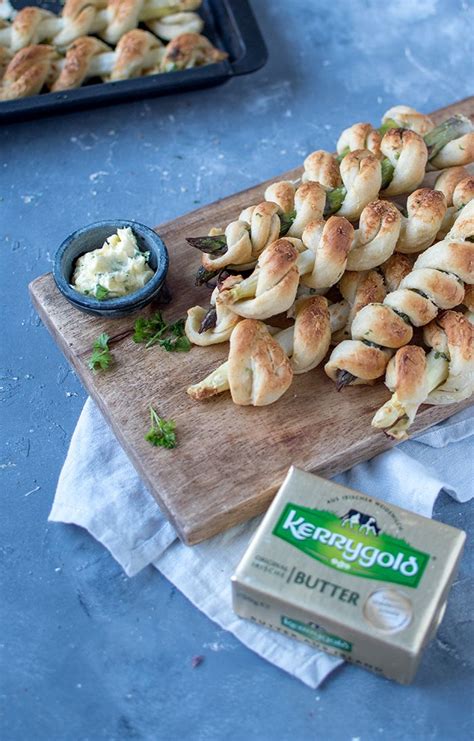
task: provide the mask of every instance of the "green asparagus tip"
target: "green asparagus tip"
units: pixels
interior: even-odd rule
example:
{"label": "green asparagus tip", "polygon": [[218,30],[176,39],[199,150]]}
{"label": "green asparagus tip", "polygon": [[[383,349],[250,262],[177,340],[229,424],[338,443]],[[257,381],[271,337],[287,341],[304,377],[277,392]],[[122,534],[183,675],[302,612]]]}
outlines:
{"label": "green asparagus tip", "polygon": [[342,185],[332,190],[327,192],[326,197],[326,202],[324,211],[324,215],[328,216],[337,212],[341,207],[347,193],[346,187]]}
{"label": "green asparagus tip", "polygon": [[384,136],[387,131],[394,128],[401,128],[398,122],[393,119],[389,118],[391,119],[388,119],[380,126],[378,130],[382,137],[383,136]]}
{"label": "green asparagus tip", "polygon": [[386,188],[392,180],[394,172],[394,167],[388,158],[384,158],[381,163],[382,180],[381,187],[382,190]]}
{"label": "green asparagus tip", "polygon": [[210,329],[215,328],[217,321],[217,315],[215,306],[210,306],[206,314],[201,322],[198,332],[200,334]]}
{"label": "green asparagus tip", "polygon": [[346,155],[350,153],[350,147],[348,146],[344,148],[340,154],[338,154],[336,158],[339,163],[343,160]]}
{"label": "green asparagus tip", "polygon": [[219,275],[220,270],[210,271],[206,270],[202,265],[198,270],[195,277],[195,285],[198,286],[208,283],[212,279]]}
{"label": "green asparagus tip", "polygon": [[442,148],[451,141],[460,137],[473,130],[473,126],[470,120],[464,116],[458,114],[449,118],[424,136],[424,140],[428,149],[428,160],[430,161],[435,158]]}
{"label": "green asparagus tip", "polygon": [[284,214],[280,216],[280,229],[279,236],[282,237],[286,235],[291,227],[296,217],[296,211],[289,212],[291,213]]}
{"label": "green asparagus tip", "polygon": [[228,248],[225,234],[216,236],[210,236],[191,238],[186,238],[186,241],[192,246],[198,249],[202,252],[216,256],[220,256],[226,253]]}

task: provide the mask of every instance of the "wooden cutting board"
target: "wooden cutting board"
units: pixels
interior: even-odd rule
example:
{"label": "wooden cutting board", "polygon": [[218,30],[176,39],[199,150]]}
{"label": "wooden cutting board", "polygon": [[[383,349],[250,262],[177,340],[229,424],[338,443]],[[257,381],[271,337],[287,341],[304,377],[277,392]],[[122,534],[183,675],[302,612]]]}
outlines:
{"label": "wooden cutting board", "polygon": [[[322,368],[297,376],[288,392],[276,404],[262,408],[238,407],[233,404],[228,393],[201,403],[193,401],[184,393],[188,386],[205,376],[227,357],[228,345],[192,349],[189,353],[168,353],[157,347],[146,349],[132,341],[134,317],[114,320],[104,320],[86,315],[73,308],[57,291],[51,273],[32,281],[30,291],[35,308],[109,422],[117,437],[152,494],[169,517],[186,543],[194,544],[264,511],[291,464],[328,477],[370,458],[394,444],[385,435],[372,429],[369,423],[375,411],[389,396],[382,382],[375,387],[355,387],[338,394]],[[206,234],[211,226],[224,226],[245,207],[261,200],[268,181],[157,227],[170,252],[169,286],[174,299],[164,313],[169,320],[184,316],[187,308],[198,303],[207,305],[209,289],[194,287],[193,278],[199,263],[199,254],[185,243],[185,237]],[[176,420],[179,445],[173,450],[154,448],[143,439],[148,427],[148,408],[151,403],[163,417]],[[111,337],[111,346],[116,362],[108,372],[93,374],[86,368],[93,341],[105,330]],[[423,407],[413,428],[414,433],[436,423],[468,405],[467,401],[460,404],[443,407]],[[474,117],[473,97],[436,112],[433,117],[437,122],[458,111]],[[292,179],[302,174],[298,168],[274,179]]]}

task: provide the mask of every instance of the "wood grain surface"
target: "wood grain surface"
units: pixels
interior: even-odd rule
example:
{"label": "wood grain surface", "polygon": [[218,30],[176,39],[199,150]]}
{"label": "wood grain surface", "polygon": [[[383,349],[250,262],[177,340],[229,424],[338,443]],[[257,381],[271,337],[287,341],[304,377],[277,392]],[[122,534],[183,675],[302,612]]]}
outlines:
{"label": "wood grain surface", "polygon": [[[59,294],[50,273],[30,283],[30,292],[36,310],[111,425],[117,437],[149,489],[187,544],[194,544],[264,511],[291,464],[330,477],[389,448],[393,442],[369,426],[373,413],[390,396],[384,385],[350,387],[340,394],[321,368],[296,377],[288,392],[276,404],[262,408],[234,406],[228,393],[201,403],[190,400],[184,390],[206,375],[227,357],[228,344],[205,348],[194,347],[189,353],[168,353],[157,347],[146,349],[132,341],[134,316],[108,321],[78,312]],[[206,234],[211,226],[224,226],[245,207],[262,200],[265,187],[274,180],[298,178],[302,171],[297,168],[271,180],[204,207],[157,227],[170,252],[169,286],[174,300],[163,312],[170,321],[185,315],[186,309],[195,304],[207,305],[210,291],[204,287],[195,287],[193,278],[199,263],[199,254],[186,244],[185,237]],[[163,417],[175,419],[179,446],[173,450],[153,448],[143,439],[148,427],[148,408],[151,403]],[[94,374],[86,367],[94,339],[105,330],[110,336],[115,363],[108,372]],[[444,407],[422,407],[412,432],[418,432],[469,405],[468,401]],[[474,118],[474,96],[432,114],[437,122],[458,111]],[[427,183],[432,184],[434,174],[427,175]],[[142,315],[158,308],[152,305]]]}

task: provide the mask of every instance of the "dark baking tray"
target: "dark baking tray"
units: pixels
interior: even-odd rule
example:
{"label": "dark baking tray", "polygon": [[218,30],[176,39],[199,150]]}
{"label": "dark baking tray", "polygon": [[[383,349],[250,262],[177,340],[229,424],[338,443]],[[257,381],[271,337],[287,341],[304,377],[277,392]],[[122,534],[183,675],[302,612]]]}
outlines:
{"label": "dark baking tray", "polygon": [[[203,33],[217,46],[228,52],[228,59],[218,63],[179,72],[164,73],[130,80],[107,83],[90,81],[80,88],[64,92],[39,94],[18,100],[0,102],[0,122],[18,121],[65,112],[172,93],[218,85],[237,75],[247,74],[257,70],[265,64],[268,55],[266,46],[248,0],[205,0],[199,11],[205,22]],[[55,12],[60,12],[61,4],[55,0],[41,0],[35,4]],[[32,4],[31,0],[23,0],[13,3],[17,9]]]}

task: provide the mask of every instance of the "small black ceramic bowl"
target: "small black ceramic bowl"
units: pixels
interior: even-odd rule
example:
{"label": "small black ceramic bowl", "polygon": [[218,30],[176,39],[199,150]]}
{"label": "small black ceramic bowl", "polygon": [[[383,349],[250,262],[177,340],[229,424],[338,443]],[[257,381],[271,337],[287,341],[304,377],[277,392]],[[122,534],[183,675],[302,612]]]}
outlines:
{"label": "small black ceramic bowl", "polygon": [[[59,290],[66,299],[78,309],[87,313],[107,318],[115,318],[127,315],[139,310],[158,297],[161,292],[166,293],[165,281],[169,263],[168,251],[162,239],[149,227],[134,221],[116,219],[97,222],[75,231],[65,239],[56,253],[53,270],[54,279]],[[149,250],[150,256],[148,262],[155,274],[141,289],[122,297],[100,300],[76,291],[70,284],[77,258],[86,253],[101,247],[107,238],[116,233],[117,228],[130,227],[135,235],[139,249],[144,252]]]}

